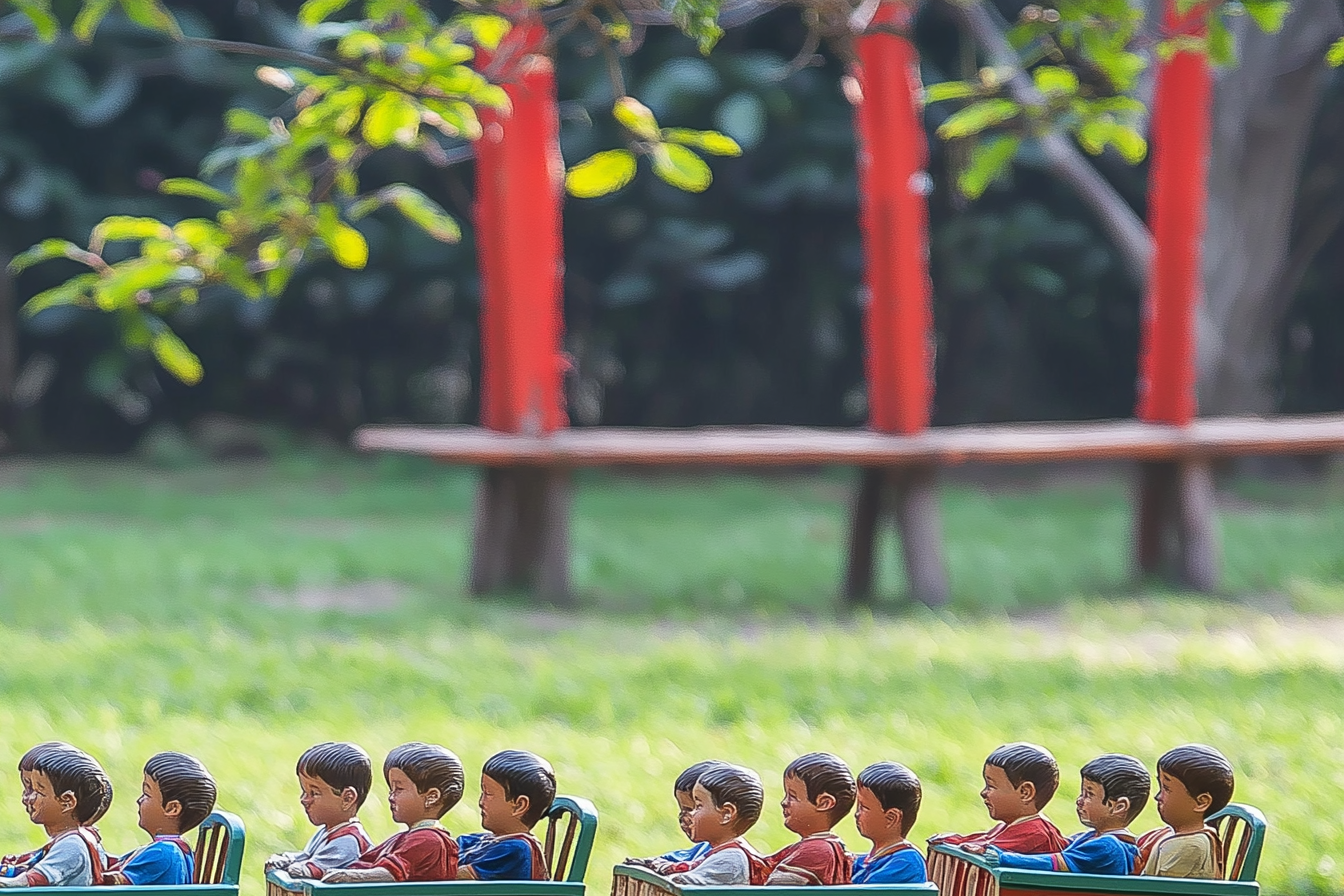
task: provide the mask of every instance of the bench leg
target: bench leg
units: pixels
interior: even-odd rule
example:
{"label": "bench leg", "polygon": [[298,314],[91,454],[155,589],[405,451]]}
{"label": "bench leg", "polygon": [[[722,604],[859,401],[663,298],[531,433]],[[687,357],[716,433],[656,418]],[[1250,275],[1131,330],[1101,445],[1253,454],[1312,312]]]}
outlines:
{"label": "bench leg", "polygon": [[1194,590],[1208,592],[1217,589],[1219,574],[1219,548],[1217,542],[1212,474],[1207,461],[1186,460],[1177,462],[1153,462],[1140,464],[1135,520],[1135,543],[1137,567],[1141,575],[1166,577]]}
{"label": "bench leg", "polygon": [[873,597],[875,547],[879,524],[887,509],[893,513],[900,540],[911,598],[932,607],[944,604],[948,600],[949,590],[943,554],[940,515],[937,499],[936,472],[931,467],[888,471],[877,468],[863,468],[852,507],[849,548],[842,597],[849,606],[871,605]]}
{"label": "bench leg", "polygon": [[542,600],[559,606],[573,603],[569,580],[569,477],[567,471],[522,467],[514,468],[492,468],[485,471],[477,491],[470,580],[471,593],[481,595],[506,590],[529,590]]}

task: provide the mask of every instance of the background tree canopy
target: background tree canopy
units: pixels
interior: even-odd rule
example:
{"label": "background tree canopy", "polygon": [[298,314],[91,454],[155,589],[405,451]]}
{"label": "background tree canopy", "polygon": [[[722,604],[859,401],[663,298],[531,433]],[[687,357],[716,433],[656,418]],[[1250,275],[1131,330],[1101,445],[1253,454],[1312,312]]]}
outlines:
{"label": "background tree canopy", "polygon": [[[686,193],[645,174],[612,196],[565,203],[567,348],[575,363],[566,388],[574,424],[671,425],[756,422],[855,425],[865,418],[860,331],[862,293],[851,107],[842,92],[843,53],[811,57],[807,25],[796,9],[780,7],[728,29],[708,57],[676,29],[638,28],[641,46],[624,61],[624,84],[664,126],[721,131],[742,147],[742,157],[709,160],[715,182],[703,193]],[[16,306],[73,273],[54,264],[0,277],[0,428],[22,450],[121,450],[157,423],[183,423],[213,410],[336,434],[371,421],[466,422],[476,416],[478,280],[470,227],[459,244],[439,243],[401,215],[375,214],[356,223],[369,257],[359,271],[325,260],[304,261],[276,296],[253,299],[227,284],[208,286],[166,320],[205,367],[200,384],[184,387],[146,351],[125,351],[114,315],[66,305],[20,319]],[[1125,416],[1133,406],[1140,289],[1086,204],[1055,176],[1028,138],[1015,166],[969,203],[955,183],[971,162],[967,141],[932,141],[931,243],[938,338],[936,422]],[[200,198],[156,193],[164,178],[196,178],[203,158],[241,143],[223,132],[227,109],[251,110],[262,122],[283,111],[288,97],[253,77],[258,60],[164,39],[113,10],[88,45],[63,35],[50,44],[30,39],[16,13],[0,22],[0,257],[54,236],[85,245],[95,224],[111,213],[181,221],[207,209]],[[1311,85],[1299,85],[1303,139],[1284,188],[1286,261],[1270,286],[1284,297],[1262,331],[1277,354],[1268,378],[1273,403],[1288,411],[1344,408],[1344,229],[1344,180],[1338,148],[1344,133],[1344,80],[1315,54]],[[569,164],[622,144],[607,61],[589,36],[575,29],[557,47],[564,157]],[[314,36],[297,25],[298,2],[233,1],[174,11],[188,35],[311,52]],[[422,153],[392,150],[371,155],[360,172],[364,191],[406,182],[461,222],[470,220],[471,164],[439,166]],[[926,83],[984,81],[983,63],[950,7],[930,3],[915,23]],[[1112,147],[1095,164],[1121,197],[1142,214],[1147,172]],[[935,102],[926,109],[931,132],[969,106]],[[1214,177],[1212,202],[1244,185]],[[1327,36],[1340,11],[1331,0],[1318,23]],[[78,4],[57,2],[52,9],[69,22]],[[1020,6],[1003,4],[1008,20],[1023,22]],[[1254,43],[1235,22],[1230,39]],[[429,3],[446,17],[455,4]]]}

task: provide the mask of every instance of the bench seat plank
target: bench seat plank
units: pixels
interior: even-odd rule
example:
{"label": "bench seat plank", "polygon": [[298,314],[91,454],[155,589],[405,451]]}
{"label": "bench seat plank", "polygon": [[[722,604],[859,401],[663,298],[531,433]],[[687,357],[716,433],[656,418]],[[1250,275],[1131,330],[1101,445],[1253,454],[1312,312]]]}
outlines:
{"label": "bench seat plank", "polygon": [[355,433],[357,448],[429,456],[443,461],[490,467],[525,465],[572,467],[687,465],[792,466],[837,464],[870,467],[924,465],[948,467],[972,462],[1002,464],[1099,460],[1164,461],[1258,455],[1330,453],[1344,451],[1344,415],[1319,415],[1304,417],[1239,417],[1201,418],[1184,428],[1127,420],[936,427],[912,436],[887,435],[866,430],[774,427],[711,427],[676,429],[592,428],[564,429],[548,436],[511,435],[473,426],[367,426]]}

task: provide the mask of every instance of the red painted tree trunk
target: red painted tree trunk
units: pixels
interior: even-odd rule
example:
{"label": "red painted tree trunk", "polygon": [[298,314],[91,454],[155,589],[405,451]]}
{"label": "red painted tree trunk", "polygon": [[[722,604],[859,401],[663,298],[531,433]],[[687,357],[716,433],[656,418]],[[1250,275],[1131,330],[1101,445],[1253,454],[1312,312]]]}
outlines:
{"label": "red painted tree trunk", "polygon": [[[1154,241],[1154,252],[1144,309],[1137,414],[1142,420],[1187,426],[1195,414],[1196,353],[1195,326],[1197,304],[1202,293],[1201,253],[1205,216],[1211,116],[1212,78],[1206,55],[1187,49],[1158,64],[1151,125],[1152,151],[1149,197],[1149,225]],[[1164,18],[1166,34],[1201,34],[1206,10],[1200,7],[1183,16],[1176,11],[1175,0],[1167,0]]]}
{"label": "red painted tree trunk", "polygon": [[[932,400],[932,292],[928,269],[927,140],[923,127],[917,52],[910,41],[895,33],[876,31],[857,38],[855,76],[859,90],[855,99],[860,217],[868,299],[865,311],[866,370],[870,427],[881,432],[911,435],[928,427]],[[910,597],[933,606],[947,601],[948,585],[943,562],[935,474],[931,467],[903,470],[866,469],[861,479],[852,513],[849,554],[844,592],[852,602],[871,601],[876,527],[885,513],[893,513],[900,536]],[[907,26],[912,14],[911,2],[881,2],[872,22],[876,26]]]}
{"label": "red painted tree trunk", "polygon": [[513,105],[510,113],[481,112],[483,135],[476,145],[476,231],[481,279],[482,423],[489,428],[511,432],[547,433],[565,425],[561,387],[562,293],[563,266],[561,224],[564,167],[559,154],[555,80],[550,59],[534,54],[545,38],[545,29],[538,21],[517,24],[493,56],[503,70],[498,75]]}

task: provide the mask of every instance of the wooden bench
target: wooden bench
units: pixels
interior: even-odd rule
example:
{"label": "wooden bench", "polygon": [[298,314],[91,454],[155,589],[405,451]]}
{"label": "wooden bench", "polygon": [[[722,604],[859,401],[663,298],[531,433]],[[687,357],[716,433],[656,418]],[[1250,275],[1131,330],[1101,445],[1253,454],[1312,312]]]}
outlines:
{"label": "wooden bench", "polygon": [[598,823],[597,809],[590,801],[579,797],[557,795],[544,820],[546,827],[542,840],[544,856],[552,877],[551,881],[498,881],[494,882],[458,881],[395,883],[328,884],[308,879],[294,879],[283,871],[273,870],[266,874],[268,896],[289,896],[294,893],[302,893],[306,896],[585,896],[583,882],[587,870]]}
{"label": "wooden bench", "polygon": [[947,597],[936,492],[937,470],[968,464],[1018,464],[1132,460],[1140,464],[1139,494],[1135,509],[1138,568],[1149,573],[1169,568],[1187,585],[1209,591],[1217,584],[1217,557],[1210,462],[1248,456],[1323,454],[1344,451],[1344,415],[1267,418],[1201,418],[1185,428],[1123,420],[1071,423],[937,427],[906,437],[868,431],[766,427],[663,430],[606,428],[566,429],[544,436],[513,435],[476,427],[370,426],[355,433],[358,449],[428,456],[444,462],[480,466],[485,472],[476,501],[470,586],[474,593],[529,587],[560,603],[569,597],[568,479],[570,470],[587,467],[784,467],[845,464],[864,470],[853,505],[844,595],[859,602],[872,594],[875,533],[883,516],[895,514],[912,596],[934,605]]}
{"label": "wooden bench", "polygon": [[935,844],[929,848],[928,863],[930,881],[936,885],[941,896],[1259,896],[1259,885],[1255,880],[1266,829],[1264,816],[1253,807],[1237,804],[1230,805],[1209,818],[1209,822],[1219,833],[1225,879],[1216,881],[1136,875],[1120,876],[1063,873],[989,867],[980,855],[968,853],[954,846]]}
{"label": "wooden bench", "polygon": [[[611,896],[797,896],[801,888],[790,886],[681,886],[647,869],[625,865],[617,865],[613,870]],[[893,896],[938,896],[938,890],[933,883],[920,884],[848,885],[824,887],[824,892],[829,896],[879,896],[884,893]]]}

